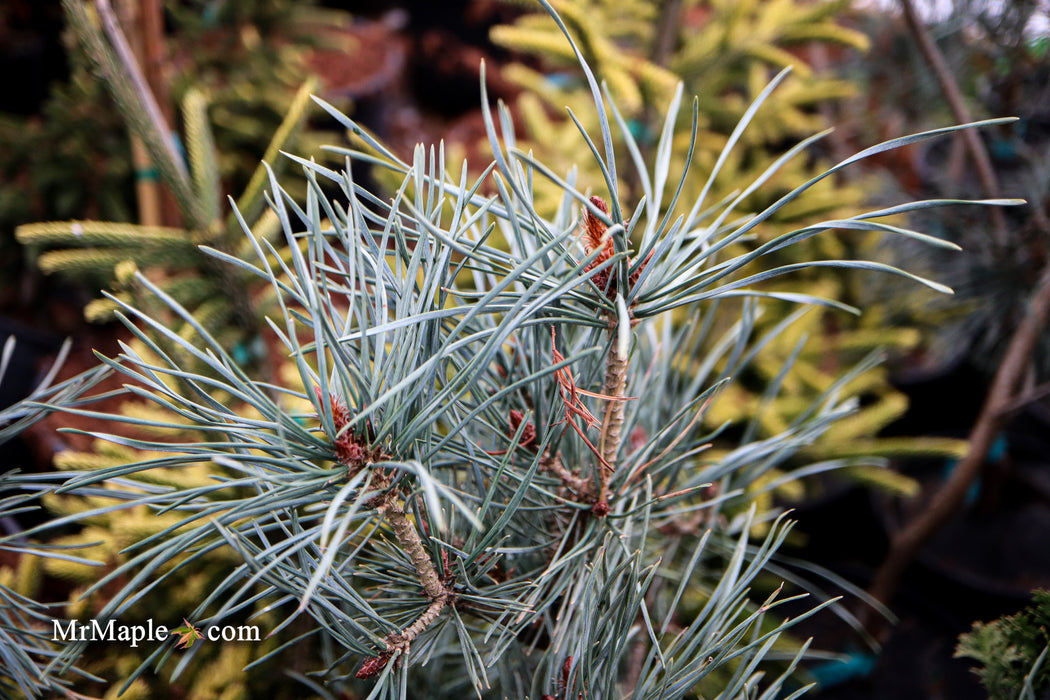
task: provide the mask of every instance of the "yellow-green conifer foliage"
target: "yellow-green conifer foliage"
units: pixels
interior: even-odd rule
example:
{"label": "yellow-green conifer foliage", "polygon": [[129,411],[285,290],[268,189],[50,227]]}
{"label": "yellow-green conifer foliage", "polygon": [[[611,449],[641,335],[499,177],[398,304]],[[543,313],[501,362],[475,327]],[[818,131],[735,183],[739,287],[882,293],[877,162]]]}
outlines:
{"label": "yellow-green conifer foliage", "polygon": [[[185,104],[186,140],[190,164],[190,178],[174,187],[188,186],[182,213],[186,226],[180,228],[93,221],[46,222],[22,225],[15,231],[20,243],[42,249],[37,262],[45,273],[57,273],[98,280],[117,293],[117,297],[130,302],[133,292],[120,282],[130,276],[120,273],[120,266],[154,273],[165,292],[193,311],[199,324],[211,331],[231,330],[250,337],[262,320],[250,290],[256,287],[246,275],[237,275],[219,265],[197,247],[203,244],[236,255],[251,253],[250,244],[233,237],[232,232],[241,230],[233,214],[224,217],[218,169],[218,155],[214,149],[207,118],[206,97],[191,91]],[[279,227],[275,216],[263,207],[263,189],[268,181],[267,169],[261,165],[237,201],[259,240],[271,240]],[[315,84],[311,80],[300,89],[290,112],[267,150],[268,160],[278,161],[279,150],[290,142],[303,123]],[[118,305],[104,297],[88,305],[85,312],[89,320],[107,320]],[[176,330],[186,335],[193,330],[187,326]]]}
{"label": "yellow-green conifer foliage", "polygon": [[[169,139],[149,109],[147,98],[133,87],[113,45],[103,33],[96,19],[81,0],[68,0],[62,4],[77,43],[110,92],[131,133],[143,141],[163,184],[173,193],[182,221],[182,227],[164,227],[100,221],[63,221],[28,224],[16,228],[17,240],[39,253],[37,261],[41,270],[89,281],[126,301],[138,301],[129,285],[123,283],[136,268],[148,274],[175,300],[194,312],[196,321],[206,330],[242,343],[244,360],[259,359],[260,351],[251,344],[263,322],[264,311],[255,293],[261,286],[201,251],[199,246],[208,246],[238,258],[253,254],[251,243],[244,240],[238,220],[229,211],[224,187],[233,177],[231,162],[241,156],[218,148],[214,119],[226,121],[252,101],[269,104],[284,102],[288,111],[263,152],[251,155],[254,162],[272,163],[278,173],[288,160],[280,157],[280,150],[299,146],[311,104],[310,95],[319,85],[311,77],[290,93],[285,86],[291,66],[275,77],[271,88],[253,96],[244,76],[235,76],[223,91],[192,86],[182,89],[181,118],[185,157],[168,147]],[[257,165],[235,202],[260,243],[273,239],[280,223],[266,207],[263,193],[271,175],[266,165]],[[118,304],[102,297],[86,306],[86,318],[93,321],[109,320]],[[189,323],[173,328],[185,338],[196,332]],[[218,131],[229,132],[228,122]]]}

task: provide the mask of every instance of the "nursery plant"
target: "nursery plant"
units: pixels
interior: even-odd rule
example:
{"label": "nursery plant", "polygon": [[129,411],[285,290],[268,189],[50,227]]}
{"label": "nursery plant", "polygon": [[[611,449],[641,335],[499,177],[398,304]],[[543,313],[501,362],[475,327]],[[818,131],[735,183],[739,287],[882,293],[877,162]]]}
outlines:
{"label": "nursery plant", "polygon": [[[316,7],[312,2],[237,0],[218,2],[166,2],[165,68],[171,74],[173,103],[180,106],[192,92],[203,98],[217,152],[216,171],[231,193],[244,190],[269,142],[294,103],[297,90],[309,77],[305,59],[315,47],[333,43],[325,38],[331,30],[350,24],[350,14]],[[0,181],[0,233],[6,246],[12,228],[28,221],[84,219],[118,222],[135,221],[135,183],[163,181],[163,172],[133,164],[127,137],[129,113],[109,95],[105,74],[96,68],[97,57],[85,46],[85,34],[71,23],[66,38],[69,79],[53,85],[37,119],[0,114],[0,148],[5,154]],[[308,129],[299,135],[298,147],[306,150],[331,138],[322,132]],[[66,268],[73,275],[87,276],[85,268]],[[16,256],[10,264],[13,270],[21,259]]]}
{"label": "nursery plant", "polygon": [[[240,241],[239,222],[231,215],[223,215],[224,180],[221,163],[234,154],[218,150],[209,108],[216,99],[200,88],[186,89],[182,107],[186,155],[185,159],[142,78],[130,79],[112,40],[106,37],[82,2],[70,0],[62,4],[79,46],[111,94],[129,128],[144,143],[161,178],[174,195],[184,225],[178,228],[87,220],[53,221],[22,225],[15,231],[20,242],[39,251],[39,268],[48,273],[60,273],[117,287],[121,299],[130,300],[136,291],[128,281],[128,271],[138,268],[165,269],[164,289],[195,312],[197,320],[214,332],[223,332],[240,344],[242,361],[259,358],[257,330],[260,323],[251,289],[231,270],[217,264],[196,247],[201,244],[230,251]],[[274,159],[281,149],[294,144],[307,118],[310,94],[317,82],[308,79],[300,86],[285,116],[270,138],[263,158]],[[253,225],[256,234],[264,237],[276,234],[276,218],[265,215],[264,189],[267,172],[259,165],[236,200],[244,217]],[[99,298],[84,310],[90,320],[108,320],[115,305]],[[193,332],[184,325],[181,332]]]}
{"label": "nursery plant", "polygon": [[1050,647],[1050,594],[1045,590],[1035,590],[1029,605],[1015,615],[1006,615],[986,623],[975,622],[971,631],[960,636],[955,656],[973,658],[980,666],[974,670],[993,700],[1012,698],[1031,700],[1045,695],[1050,685],[1050,675],[1047,671],[1046,663]]}
{"label": "nursery plant", "polygon": [[[947,199],[913,202],[784,231],[749,249],[733,248],[806,192],[864,157],[963,127],[940,129],[873,146],[789,190],[758,213],[742,214],[739,206],[824,134],[804,139],[734,195],[712,201],[709,193],[755,114],[787,75],[778,74],[745,113],[694,198],[683,199],[692,159],[673,169],[669,153],[684,90],[674,90],[652,161],[647,163],[616,111],[560,19],[546,2],[587,77],[599,128],[578,133],[603,177],[599,191],[577,189],[572,171],[560,174],[517,147],[511,115],[504,105],[490,113],[482,71],[482,101],[494,162],[473,179],[466,164],[446,164],[443,147],[418,147],[411,162],[401,160],[333,106],[317,102],[366,146],[331,149],[346,159],[340,172],[296,155],[308,189],[301,204],[270,171],[267,201],[287,252],[254,230],[235,202],[232,214],[254,256],[200,246],[218,264],[269,286],[275,306],[267,322],[290,372],[262,373],[238,363],[233,347],[147,274],[128,269],[139,299],[109,295],[135,341],[101,362],[126,378],[126,391],[152,405],[148,416],[65,408],[70,417],[105,418],[123,426],[91,435],[133,455],[122,463],[74,473],[54,494],[90,497],[95,507],[58,518],[27,535],[144,508],[166,522],[163,528],[131,544],[84,595],[107,592],[97,620],[121,619],[172,579],[230,552],[237,559],[192,608],[175,612],[196,627],[267,619],[278,646],[250,664],[246,673],[288,648],[310,643],[315,665],[301,680],[321,696],[571,698],[775,697],[792,679],[809,646],[786,637],[793,623],[834,602],[775,559],[791,524],[778,510],[756,506],[755,496],[798,476],[880,461],[863,457],[811,462],[801,451],[857,408],[849,387],[875,360],[844,373],[772,436],[756,435],[762,408],[776,398],[798,352],[763,390],[763,405],[738,426],[704,427],[704,417],[766,346],[791,328],[809,305],[856,311],[840,301],[769,287],[767,281],[816,267],[849,268],[896,275],[946,292],[941,285],[879,262],[822,258],[757,268],[753,262],[835,229],[884,232],[951,248],[939,239],[878,221],[885,216],[950,203]],[[161,669],[176,681],[206,644],[179,649],[176,637],[145,651],[123,686]],[[357,178],[365,166],[397,172],[401,185],[388,199],[363,187]],[[627,145],[643,196],[624,197],[613,127]],[[764,304],[784,302],[802,307],[759,333],[756,323]],[[536,211],[535,184],[555,183],[562,195],[552,217]],[[757,577],[767,572],[818,593],[808,604]],[[83,654],[86,642],[73,642],[47,668],[58,675]],[[202,484],[154,478],[158,470],[209,470]],[[697,139],[698,101],[692,101],[690,141]],[[779,611],[790,601],[804,611],[787,620]],[[738,303],[732,325],[719,309]],[[767,478],[790,466],[793,475]]]}

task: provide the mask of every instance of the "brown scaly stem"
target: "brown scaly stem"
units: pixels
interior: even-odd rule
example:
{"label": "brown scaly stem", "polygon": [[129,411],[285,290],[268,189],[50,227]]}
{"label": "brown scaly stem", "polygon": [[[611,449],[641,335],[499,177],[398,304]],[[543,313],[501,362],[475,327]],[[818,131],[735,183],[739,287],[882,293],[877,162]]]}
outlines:
{"label": "brown scaly stem", "polygon": [[[449,593],[435,567],[414,525],[408,520],[397,490],[390,488],[382,495],[375,509],[388,520],[400,545],[408,555],[419,577],[421,585],[427,596],[433,600],[444,600]],[[382,481],[389,481],[389,476],[384,474]]]}
{"label": "brown scaly stem", "polygon": [[[601,398],[607,401],[601,425],[601,432],[596,454],[600,462],[597,500],[593,512],[600,517],[608,512],[608,482],[616,468],[617,458],[623,439],[622,431],[626,410],[625,404],[626,376],[628,357],[620,357],[617,339],[620,320],[616,314],[609,314],[609,328],[612,341],[606,360],[605,381]],[[589,255],[598,251],[598,255],[584,269],[589,271],[602,264],[615,254],[614,244],[608,235],[608,228],[603,221],[585,209],[581,219],[581,236],[585,249]],[[635,284],[647,262],[648,258],[625,280],[615,280],[616,268],[603,269],[592,277],[592,281],[612,301],[618,297],[617,289],[628,289]],[[608,206],[600,197],[592,196],[589,201],[598,211],[608,214]]]}
{"label": "brown scaly stem", "polygon": [[[368,445],[368,439],[347,428],[351,415],[345,403],[331,395],[332,416],[337,435],[334,440],[337,459],[347,466],[348,474],[354,474],[365,468],[372,468],[373,486],[380,493],[370,500],[370,504],[390,525],[395,537],[403,551],[407,553],[419,579],[421,587],[431,602],[423,613],[411,624],[399,632],[388,635],[385,649],[365,662],[355,675],[359,678],[371,678],[383,669],[397,651],[402,657],[408,652],[411,642],[435,620],[444,608],[454,602],[454,593],[437,571],[414,524],[407,517],[400,492],[390,471],[375,467],[374,463],[389,458],[377,447]],[[320,402],[324,393],[316,386],[315,391]],[[363,431],[367,435],[369,431],[367,424]]]}
{"label": "brown scaly stem", "polygon": [[582,478],[565,467],[559,454],[552,455],[548,449],[541,458],[541,468],[553,474],[560,479],[565,487],[576,494],[580,500],[586,500],[594,497],[592,482],[590,478]]}
{"label": "brown scaly stem", "polygon": [[391,634],[387,637],[386,649],[377,656],[368,658],[357,672],[356,677],[363,679],[370,678],[378,674],[386,665],[396,652],[400,652],[400,657],[404,657],[408,653],[412,641],[428,627],[437,617],[448,602],[451,593],[446,593],[445,597],[435,599],[428,607],[424,613],[409,626],[400,632]]}
{"label": "brown scaly stem", "polygon": [[392,478],[386,470],[378,470],[376,487],[385,491],[373,500],[376,509],[390,524],[398,543],[409,556],[425,594],[432,600],[425,611],[411,624],[399,632],[391,633],[386,640],[386,649],[377,655],[366,660],[355,676],[359,678],[370,678],[381,672],[396,651],[403,656],[408,653],[411,644],[439,615],[443,609],[454,602],[454,593],[442,580],[425,548],[417,530],[406,514],[398,490],[391,487]]}
{"label": "brown scaly stem", "polygon": [[388,638],[388,649],[398,648],[406,652],[411,642],[433,622],[447,604],[450,595],[447,591],[442,597],[434,600],[422,614],[414,622],[399,633],[392,634]]}
{"label": "brown scaly stem", "polygon": [[622,429],[625,418],[626,407],[625,403],[626,377],[628,358],[619,355],[616,339],[617,328],[615,320],[611,328],[612,342],[606,361],[606,371],[603,392],[608,398],[603,416],[601,432],[598,445],[603,464],[598,497],[598,505],[605,503],[607,508],[607,489],[609,480],[615,471],[618,453],[623,440]]}

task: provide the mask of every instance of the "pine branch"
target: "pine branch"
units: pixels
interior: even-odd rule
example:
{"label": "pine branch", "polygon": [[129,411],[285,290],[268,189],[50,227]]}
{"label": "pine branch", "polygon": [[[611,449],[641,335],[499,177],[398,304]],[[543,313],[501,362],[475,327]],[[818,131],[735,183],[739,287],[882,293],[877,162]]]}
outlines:
{"label": "pine branch", "polygon": [[436,620],[444,608],[454,602],[455,594],[442,580],[425,549],[421,539],[413,524],[407,518],[396,487],[390,484],[390,475],[384,470],[378,470],[379,478],[376,484],[378,488],[386,488],[385,492],[377,498],[376,509],[390,524],[397,540],[412,562],[424,591],[431,601],[422,614],[401,631],[389,634],[386,639],[386,648],[376,656],[367,658],[355,675],[360,679],[368,679],[378,674],[396,654],[403,659],[408,654],[412,642]]}
{"label": "pine branch", "polygon": [[[780,592],[763,601],[750,597],[757,578],[769,571],[791,525],[768,510],[763,499],[779,482],[852,464],[849,460],[812,464],[801,453],[853,410],[844,388],[874,366],[868,361],[820,391],[776,435],[758,440],[750,427],[734,449],[702,423],[709,401],[736,377],[755,368],[760,349],[790,330],[794,315],[768,330],[756,330],[757,305],[748,300],[735,324],[716,324],[717,299],[741,296],[820,304],[812,295],[768,292],[768,280],[815,264],[883,271],[921,280],[891,266],[843,259],[783,265],[748,275],[739,271],[757,259],[826,232],[852,228],[935,241],[931,237],[868,220],[909,210],[909,205],[806,226],[750,247],[736,245],[811,186],[864,156],[955,130],[945,129],[880,144],[806,181],[747,218],[735,210],[816,138],[791,149],[735,195],[711,205],[706,183],[694,197],[669,180],[680,93],[672,100],[653,171],[631,156],[648,203],[617,195],[615,140],[596,79],[586,67],[600,131],[579,133],[607,185],[610,207],[513,144],[514,119],[505,106],[483,115],[495,162],[476,182],[446,173],[442,148],[418,148],[406,163],[332,106],[318,103],[365,144],[364,149],[332,147],[356,166],[340,172],[297,156],[309,194],[302,205],[271,177],[268,201],[285,239],[281,254],[234,210],[252,261],[208,249],[233,274],[264,279],[276,304],[270,327],[289,359],[278,384],[249,374],[191,310],[139,273],[127,298],[110,297],[137,340],[103,362],[120,372],[151,410],[113,415],[72,406],[71,415],[118,420],[144,438],[98,435],[138,454],[72,473],[59,491],[90,505],[24,533],[31,537],[85,519],[116,518],[129,510],[160,523],[87,589],[86,595],[106,594],[97,616],[116,617],[163,580],[173,580],[216,551],[235,558],[191,615],[217,622],[256,603],[276,612],[290,599],[300,604],[272,633],[305,619],[302,640],[320,640],[322,672],[338,683],[347,654],[367,655],[356,676],[379,677],[373,696],[403,699],[408,679],[430,674],[433,685],[509,697],[622,696],[623,669],[631,662],[634,697],[654,699],[715,683],[723,697],[754,696],[763,661],[790,623],[771,620]],[[391,197],[371,191],[352,178],[361,162],[390,172],[400,183]],[[536,209],[534,183],[544,179],[560,190],[560,204],[551,218]],[[715,161],[712,178],[782,75],[760,95]],[[154,469],[207,471],[207,485],[158,482]],[[785,673],[761,682],[774,697],[806,651],[803,644]],[[680,615],[691,586],[705,590],[703,608]],[[70,644],[55,660],[56,668],[74,661],[84,647]],[[560,431],[557,449],[541,453],[536,440]],[[673,324],[667,312],[679,308],[702,323]],[[577,502],[562,497],[541,472],[555,476]],[[578,202],[589,212],[579,241]],[[627,411],[627,388],[645,388]],[[776,377],[764,399],[778,396],[783,377]],[[628,235],[642,238],[633,261]],[[523,426],[523,405],[537,424]],[[444,554],[455,555],[455,580]]]}
{"label": "pine branch", "polygon": [[433,600],[426,610],[411,625],[400,632],[389,636],[390,650],[398,650],[406,654],[412,641],[422,633],[438,616],[452,598],[452,593],[446,592]]}
{"label": "pine branch", "polygon": [[[408,652],[412,641],[432,623],[446,606],[452,604],[455,598],[453,591],[443,580],[433,563],[415,526],[407,517],[395,476],[389,469],[374,466],[376,462],[387,458],[378,449],[368,447],[368,435],[359,436],[350,426],[350,412],[341,399],[329,396],[332,413],[336,456],[351,476],[370,466],[375,476],[374,487],[383,493],[370,501],[377,513],[389,523],[397,541],[412,563],[424,592],[431,601],[426,610],[408,627],[387,637],[387,648],[377,656],[367,660],[358,673],[359,678],[368,678],[379,672],[397,651],[403,658]],[[316,386],[315,392],[319,400],[324,403],[323,392]]]}

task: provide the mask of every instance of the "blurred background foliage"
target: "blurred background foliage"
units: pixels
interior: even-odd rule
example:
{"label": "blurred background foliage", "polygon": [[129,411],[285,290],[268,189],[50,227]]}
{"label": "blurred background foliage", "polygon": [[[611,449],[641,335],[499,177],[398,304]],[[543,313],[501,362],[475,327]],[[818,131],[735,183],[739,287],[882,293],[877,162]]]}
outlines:
{"label": "blurred background foliage", "polygon": [[[890,299],[888,323],[911,323],[924,333],[923,355],[910,358],[925,369],[972,364],[989,376],[998,365],[1008,338],[1022,317],[1037,278],[1050,254],[1048,209],[1050,190],[1050,67],[1046,3],[1024,0],[1007,3],[966,0],[949,4],[930,30],[975,119],[1001,115],[1018,116],[1018,123],[979,134],[991,159],[1001,195],[1026,198],[1028,205],[1004,212],[1010,224],[999,234],[985,212],[961,208],[936,214],[913,214],[913,225],[959,244],[963,251],[953,256],[932,256],[906,243],[891,242],[888,254],[898,260],[907,258],[955,289],[955,297],[947,301],[915,290],[892,289],[873,280],[866,297]],[[864,60],[845,55],[836,69],[859,85],[863,99],[841,105],[841,118],[857,134],[892,137],[926,124],[954,119],[936,79],[903,24],[884,14],[858,14],[857,23],[876,45]],[[881,179],[876,197],[892,196],[893,192],[951,197],[987,196],[960,139],[950,139],[906,152]],[[1032,367],[1031,381],[1046,382],[1050,377],[1050,334],[1044,333]]]}
{"label": "blurred background foliage", "polygon": [[[171,94],[153,93],[169,120],[159,125],[142,96],[128,86],[118,52],[89,6],[70,2],[65,43],[69,50],[70,81],[57,84],[43,107],[43,119],[10,117],[1,138],[8,139],[15,157],[2,163],[11,175],[0,180],[0,198],[18,200],[21,208],[5,208],[0,226],[7,242],[16,223],[19,237],[40,269],[77,283],[93,297],[102,288],[131,303],[151,305],[131,278],[140,267],[193,313],[203,329],[226,339],[241,362],[272,372],[259,333],[267,306],[266,290],[216,264],[196,248],[200,243],[241,255],[246,244],[239,222],[230,212],[224,195],[233,194],[259,240],[273,238],[279,227],[262,200],[269,174],[259,163],[264,158],[280,171],[279,149],[311,154],[335,135],[307,126],[310,94],[320,89],[307,62],[316,50],[347,50],[349,38],[340,34],[350,24],[350,14],[305,3],[240,1],[171,3],[165,5],[166,85]],[[130,679],[141,660],[115,649],[95,648],[84,660],[81,668],[113,683],[99,690],[114,698],[129,680],[125,698],[180,697],[248,698],[264,694],[299,698],[303,685],[286,675],[244,675],[243,667],[275,651],[277,642],[204,647],[188,657],[184,680],[176,683],[151,675]],[[106,587],[84,596],[86,588],[100,579],[100,569],[58,560],[26,556],[0,571],[0,580],[20,595],[36,599],[66,590],[70,601],[64,617],[89,618],[106,603]],[[51,542],[81,547],[103,565],[101,575],[127,559],[126,547],[160,532],[174,522],[142,508],[113,517],[101,516]],[[138,603],[136,614],[172,628],[209,593],[230,565],[230,557],[217,554],[188,568],[170,572],[158,589]],[[129,460],[137,451],[98,441],[86,443],[56,444],[55,467],[67,470],[92,469]],[[153,221],[136,223],[135,178],[171,188]],[[91,510],[106,499],[49,495],[41,503],[53,517]],[[152,470],[157,483],[205,483],[215,470],[181,468]],[[83,307],[86,320],[106,322],[116,305],[109,299],[93,299]],[[161,162],[134,165],[128,135],[135,135]],[[199,329],[172,316],[171,327],[183,337],[194,337]],[[170,159],[160,134],[173,127],[178,150]],[[147,407],[133,399],[119,404],[123,415],[138,416]],[[68,220],[26,225],[26,220],[69,216]],[[131,346],[145,352],[138,339],[127,338]],[[284,657],[283,669],[295,668],[297,663]]]}
{"label": "blurred background foliage", "polygon": [[[219,174],[225,192],[243,192],[310,70],[307,59],[317,48],[347,48],[337,31],[351,22],[349,13],[316,7],[314,2],[238,0],[227,2],[164,2],[165,62],[160,69],[168,94],[158,96],[172,128],[180,126],[176,108],[193,92],[206,96],[205,112],[213,134]],[[138,217],[134,185],[136,176],[128,141],[128,115],[119,111],[83,48],[66,26],[61,38],[68,60],[68,80],[53,82],[38,115],[0,114],[0,151],[6,154],[0,166],[0,232],[7,272],[14,276],[21,261],[11,239],[14,226],[32,221],[83,219],[134,223]],[[305,152],[316,152],[318,144],[331,140],[331,134],[307,131],[297,145]],[[179,224],[178,216],[169,204],[160,223]],[[112,275],[89,278],[95,287],[113,280]],[[18,8],[9,8],[8,26],[17,25]],[[156,171],[139,171],[138,178],[155,182]]]}

